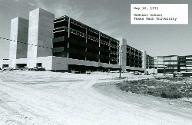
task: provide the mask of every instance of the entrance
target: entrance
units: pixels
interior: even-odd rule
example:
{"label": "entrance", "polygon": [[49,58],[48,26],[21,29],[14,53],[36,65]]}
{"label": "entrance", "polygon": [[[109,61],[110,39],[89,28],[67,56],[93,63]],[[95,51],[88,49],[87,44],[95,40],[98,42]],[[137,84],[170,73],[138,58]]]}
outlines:
{"label": "entrance", "polygon": [[21,69],[26,67],[28,65],[26,64],[16,64],[16,68]]}

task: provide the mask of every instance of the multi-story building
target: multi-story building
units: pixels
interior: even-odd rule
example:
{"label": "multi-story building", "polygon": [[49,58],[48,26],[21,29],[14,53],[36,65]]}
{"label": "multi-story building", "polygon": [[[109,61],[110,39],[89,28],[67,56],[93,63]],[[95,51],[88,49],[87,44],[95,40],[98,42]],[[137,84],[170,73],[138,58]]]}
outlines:
{"label": "multi-story building", "polygon": [[188,55],[184,56],[178,56],[178,72],[184,72],[182,71],[187,72],[192,72],[192,55]]}
{"label": "multi-story building", "polygon": [[157,56],[156,59],[156,63],[155,65],[157,69],[158,74],[159,73],[168,73],[177,72],[178,70],[178,56],[176,55],[170,55],[168,56]]}
{"label": "multi-story building", "polygon": [[182,56],[174,55],[171,55],[167,56],[158,56],[156,57],[155,66],[156,67],[158,72],[161,73],[167,73],[182,72],[191,72],[192,70],[192,55]]}
{"label": "multi-story building", "polygon": [[[118,64],[119,48],[119,41],[95,29],[86,25],[67,16],[63,16],[54,20],[54,28],[53,35],[54,33],[53,46],[53,56],[60,57],[75,59],[87,61],[91,61],[108,64]],[[80,68],[80,66],[78,65],[71,65],[73,64],[69,65],[69,68]],[[82,68],[84,67],[83,65]]]}
{"label": "multi-story building", "polygon": [[11,67],[16,68],[16,64],[15,66],[16,62],[18,67],[20,65],[17,61],[18,59],[23,58],[27,58],[27,48],[28,40],[27,42],[28,38],[28,20],[20,17],[17,17],[11,20],[11,28],[10,39],[14,41],[11,41],[11,43],[9,47],[9,59],[11,59],[10,66]]}
{"label": "multi-story building", "polygon": [[29,20],[21,18],[16,18],[12,20],[11,31],[10,54],[9,66],[12,68],[21,68],[27,66],[28,68],[41,67],[45,68],[46,70],[57,71],[67,71],[76,70],[83,71],[89,70],[93,71],[98,70],[102,70],[106,71],[111,70],[117,70],[121,69],[124,71],[139,71],[144,72],[146,65],[146,54],[139,50],[127,45],[127,41],[123,38],[121,48],[118,40],[103,33],[74,19],[67,16],[63,16],[56,19],[53,14],[45,10],[39,8],[34,10],[30,11],[29,16]]}
{"label": "multi-story building", "polygon": [[[143,55],[146,54],[141,51],[128,45],[127,42],[127,40],[123,39],[122,39],[120,55],[120,63],[122,67],[122,70],[125,71],[144,71],[144,70],[146,67],[146,62],[145,64],[146,59],[144,58],[147,57]],[[144,67],[143,65],[144,63]]]}
{"label": "multi-story building", "polygon": [[132,67],[142,68],[142,51],[139,50],[135,48],[128,45],[127,46],[127,64],[125,65]]}
{"label": "multi-story building", "polygon": [[[67,16],[63,16],[55,19],[53,14],[49,12],[42,9],[35,9],[29,13],[29,20],[21,18],[16,18],[12,20],[11,30],[10,55],[10,67],[15,68],[19,68],[27,66],[29,68],[37,67],[40,66],[45,68],[47,70],[58,71],[81,70],[79,71],[92,70],[116,70],[120,68],[119,63],[119,41],[97,30],[86,25]],[[24,50],[21,53],[20,50]]]}
{"label": "multi-story building", "polygon": [[151,56],[147,54],[146,57],[146,68],[149,69],[150,69],[154,68],[154,57]]}

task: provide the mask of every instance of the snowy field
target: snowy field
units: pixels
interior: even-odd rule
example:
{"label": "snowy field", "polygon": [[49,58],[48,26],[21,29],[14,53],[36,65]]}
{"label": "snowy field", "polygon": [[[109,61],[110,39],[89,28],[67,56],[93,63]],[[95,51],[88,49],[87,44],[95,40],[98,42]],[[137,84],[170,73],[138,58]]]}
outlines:
{"label": "snowy field", "polygon": [[[122,81],[117,79],[118,74],[101,73],[87,74],[73,74],[65,73],[21,71],[8,72],[0,72],[0,125],[192,125],[192,108],[186,104],[181,105],[175,104],[168,104],[165,100],[157,99],[153,97],[133,94],[128,94],[117,90],[113,86],[114,82]],[[129,74],[123,74],[123,77],[128,77],[128,79],[143,79],[147,77],[153,77],[151,76],[136,76]]]}

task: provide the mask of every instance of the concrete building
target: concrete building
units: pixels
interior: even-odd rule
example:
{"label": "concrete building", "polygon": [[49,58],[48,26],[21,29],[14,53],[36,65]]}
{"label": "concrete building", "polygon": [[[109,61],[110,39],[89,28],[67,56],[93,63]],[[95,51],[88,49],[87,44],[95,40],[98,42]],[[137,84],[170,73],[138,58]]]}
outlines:
{"label": "concrete building", "polygon": [[167,73],[182,72],[192,72],[192,55],[181,56],[175,55],[170,55],[168,56],[157,56],[156,58],[155,65],[156,69],[157,67],[158,73]]}
{"label": "concrete building", "polygon": [[[28,20],[18,17],[11,20],[11,29],[10,38],[12,41],[10,43],[9,51],[10,67],[16,68],[17,67],[16,64],[16,60],[22,58],[27,58],[27,53],[28,37]],[[19,67],[19,64],[18,65]]]}
{"label": "concrete building", "polygon": [[178,72],[192,72],[192,55],[187,55],[185,56],[178,56]]}
{"label": "concrete building", "polygon": [[171,55],[167,56],[157,56],[156,59],[155,66],[156,64],[157,72],[160,73],[170,73],[177,72],[178,70],[178,56],[176,55]]}
{"label": "concrete building", "polygon": [[[11,39],[15,40],[16,43],[10,42],[10,46],[12,46],[15,44],[23,44],[23,41],[29,45],[25,48],[28,50],[24,57],[14,58],[17,54],[16,50],[18,46],[14,46],[16,48],[14,49],[10,47],[10,59],[14,60],[10,66],[12,68],[19,68],[27,66],[28,68],[41,67],[45,68],[46,70],[59,71],[79,70],[83,71],[88,70],[99,70],[97,69],[106,70],[119,69],[118,60],[119,45],[119,41],[103,33],[92,28],[73,19],[69,17],[65,16],[55,19],[53,14],[42,9],[35,9],[29,13],[29,25],[27,22],[26,27],[27,27],[26,32],[23,30],[18,30],[16,34],[16,30],[21,28],[23,28],[16,24],[20,22],[19,21],[10,26],[15,31],[11,32]],[[22,34],[25,32],[24,37],[27,39],[17,39],[18,34]],[[65,24],[67,19],[67,26]],[[62,28],[67,29],[66,31]],[[29,36],[28,38],[25,36]],[[65,38],[64,40],[61,38]]]}
{"label": "concrete building", "polygon": [[[53,35],[54,33],[53,46],[53,56],[55,56],[56,60],[58,60],[62,61],[61,58],[62,57],[64,61],[59,64],[62,64],[61,69],[64,70],[99,70],[97,69],[106,70],[119,69],[118,63],[119,57],[119,41],[99,31],[80,22],[67,16],[63,16],[55,19],[54,24],[54,28]],[[68,68],[63,68],[67,66],[63,66],[68,64]],[[52,67],[56,70],[57,68]],[[67,60],[72,60],[70,61],[66,61]],[[57,66],[59,65],[55,65],[53,66]],[[69,62],[71,63],[66,63]]]}
{"label": "concrete building", "polygon": [[122,71],[139,71],[144,72],[146,68],[146,65],[145,60],[146,60],[143,52],[137,49],[132,47],[127,44],[127,40],[126,39],[122,39],[120,53],[120,62],[121,62],[120,64],[122,68]]}
{"label": "concrete building", "polygon": [[90,71],[94,71],[98,70],[102,71],[115,70],[119,70],[120,68],[124,71],[139,71],[144,72],[146,65],[146,53],[143,54],[143,52],[128,45],[126,40],[124,39],[121,41],[122,43],[120,47],[120,41],[105,34],[74,19],[67,16],[63,16],[56,19],[53,14],[42,9],[35,9],[29,13],[29,21],[23,19],[17,18],[12,20],[11,31],[11,39],[15,41],[15,43],[11,41],[10,44],[10,54],[11,68],[21,68],[27,66],[28,68],[41,67],[51,71],[68,71],[77,70],[83,72],[88,70]]}
{"label": "concrete building", "polygon": [[45,57],[52,56],[52,51],[53,43],[52,45],[53,33],[53,29],[54,27],[53,22],[54,18],[54,14],[53,14],[42,9],[38,9],[40,8],[34,10],[29,13],[29,30],[28,37],[29,35],[28,42],[28,52],[27,59],[28,57],[27,63],[27,67],[30,68],[36,67],[39,64],[40,66],[41,64],[39,63],[38,62],[38,57]]}

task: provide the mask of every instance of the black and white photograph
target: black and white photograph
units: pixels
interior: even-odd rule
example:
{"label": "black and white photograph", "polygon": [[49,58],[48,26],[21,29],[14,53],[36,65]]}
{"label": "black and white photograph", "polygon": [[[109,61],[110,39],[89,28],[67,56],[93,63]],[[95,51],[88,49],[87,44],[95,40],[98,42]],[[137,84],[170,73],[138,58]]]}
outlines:
{"label": "black and white photograph", "polygon": [[192,125],[192,13],[192,0],[0,0],[0,125]]}

